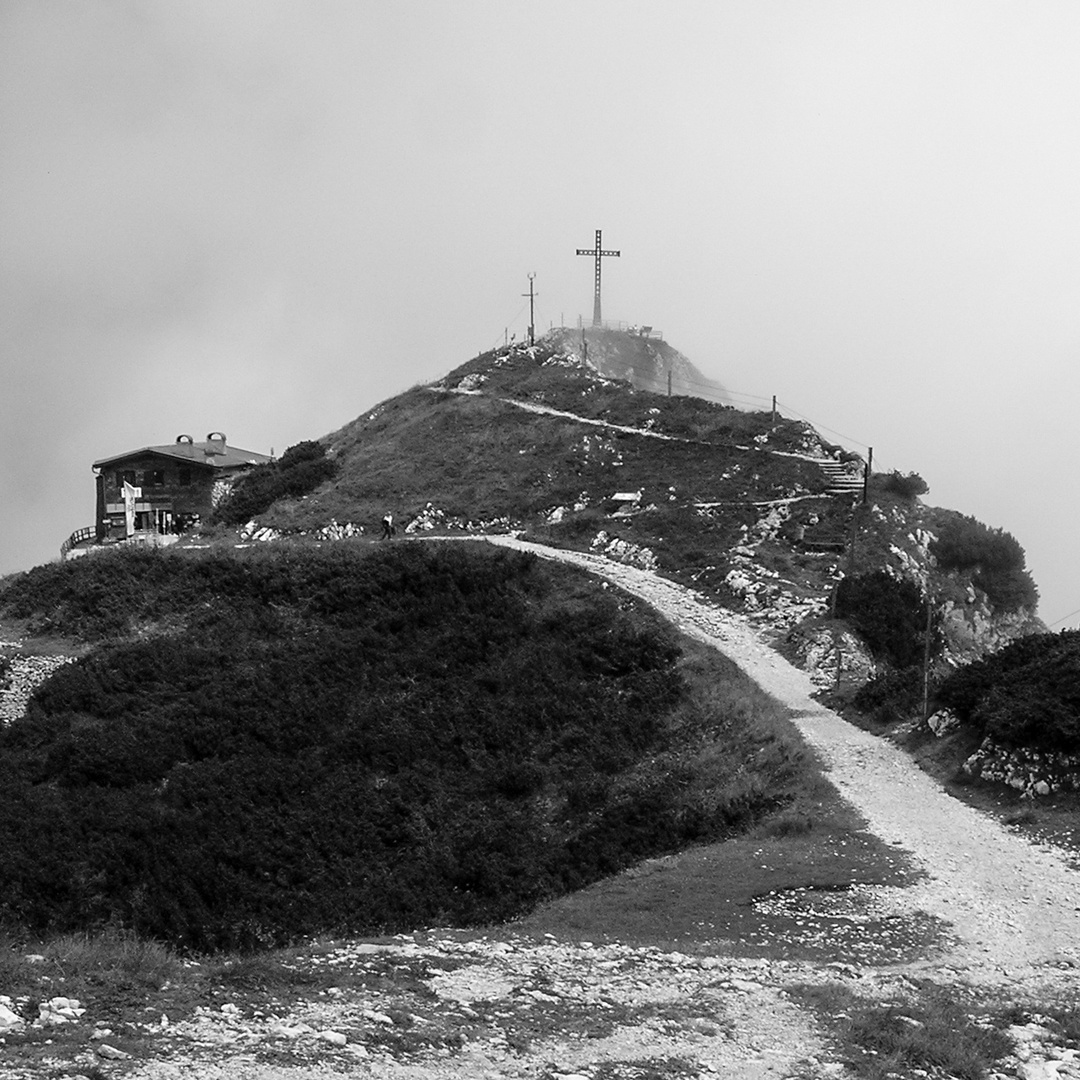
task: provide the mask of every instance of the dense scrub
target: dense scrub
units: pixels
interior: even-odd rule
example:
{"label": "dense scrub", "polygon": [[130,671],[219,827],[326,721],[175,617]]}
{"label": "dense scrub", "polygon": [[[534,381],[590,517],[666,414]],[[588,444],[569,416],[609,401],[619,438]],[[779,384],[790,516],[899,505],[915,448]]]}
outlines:
{"label": "dense scrub", "polygon": [[337,470],[336,462],[326,456],[326,447],[318,441],[307,440],[288,448],[280,459],[256,466],[240,478],[228,495],[215,510],[214,519],[223,524],[236,525],[245,523],[266,510],[278,499],[289,497],[296,498],[307,494],[334,476]]}
{"label": "dense scrub", "polygon": [[911,500],[929,492],[929,486],[919,473],[911,472],[905,475],[896,470],[883,474],[874,474],[872,478],[872,487],[906,500]]}
{"label": "dense scrub", "polygon": [[753,715],[704,698],[694,687],[724,682],[713,659],[706,678],[693,676],[671,633],[648,609],[582,576],[522,554],[463,545],[408,544],[369,551],[286,548],[233,555],[111,554],[31,571],[0,593],[0,608],[52,630],[106,641],[41,687],[25,716],[0,734],[0,921],[53,932],[111,923],[196,948],[254,946],[326,930],[378,931],[424,924],[492,920],[687,841],[727,835],[777,803],[802,754],[789,738],[755,728]]}
{"label": "dense scrub", "polygon": [[937,705],[952,709],[962,721],[1003,744],[1074,753],[1080,751],[1080,631],[1064,631],[1058,634],[1035,634],[1018,640],[993,654],[957,670],[944,681],[935,694]]}
{"label": "dense scrub", "polygon": [[[926,649],[927,605],[918,586],[908,580],[900,579],[884,571],[844,578],[839,584],[836,599],[836,616],[848,620],[864,640],[873,655],[888,662],[897,668],[905,668],[920,662]],[[939,647],[940,632],[935,619],[931,619],[931,649]]]}
{"label": "dense scrub", "polygon": [[924,671],[920,664],[880,673],[858,689],[851,702],[859,712],[880,724],[890,724],[909,719],[917,713],[923,703],[924,683]]}
{"label": "dense scrub", "polygon": [[1033,580],[1025,568],[1025,554],[1019,542],[1008,532],[987,526],[973,518],[957,514],[949,517],[940,528],[936,540],[930,545],[930,552],[943,570],[971,572],[973,584],[984,592],[995,607],[1005,611],[1018,611],[1023,608],[1034,608],[1038,599],[1038,592]]}

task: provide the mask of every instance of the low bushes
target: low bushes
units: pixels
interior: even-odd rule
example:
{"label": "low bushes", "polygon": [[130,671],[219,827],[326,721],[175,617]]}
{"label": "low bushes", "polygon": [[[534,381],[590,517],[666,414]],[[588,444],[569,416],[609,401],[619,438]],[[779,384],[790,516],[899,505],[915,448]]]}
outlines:
{"label": "low bushes", "polygon": [[905,475],[895,470],[886,474],[876,474],[873,478],[875,486],[879,486],[884,491],[903,499],[912,500],[928,492],[930,487],[918,473],[912,472]]}
{"label": "low bushes", "polygon": [[1038,592],[1031,576],[1025,569],[1025,554],[1019,542],[1004,530],[991,528],[973,518],[961,515],[950,515],[929,548],[942,570],[971,571],[973,585],[984,591],[992,604],[1005,611],[1018,611],[1024,608],[1034,608],[1038,600]]}
{"label": "low bushes", "polygon": [[1019,639],[997,652],[951,673],[934,695],[937,705],[952,709],[962,721],[1006,746],[1024,746],[1046,751],[1072,753],[1080,751],[1080,631],[1065,631],[1059,634],[1038,634]]}
{"label": "low bushes", "polygon": [[[846,578],[839,583],[836,600],[836,615],[845,619],[856,629],[873,655],[886,660],[897,668],[904,668],[921,662],[924,654],[927,619],[927,606],[920,589],[912,582],[896,578],[883,570]],[[931,622],[932,648],[937,649],[940,634],[936,619]]]}
{"label": "low bushes", "polygon": [[[79,631],[107,642],[41,686],[25,716],[0,734],[0,921],[50,933],[114,924],[194,949],[258,947],[320,932],[398,930],[424,924],[492,921],[680,843],[730,834],[776,804],[799,751],[753,735],[753,718],[695,702],[674,637],[649,610],[583,576],[521,554],[472,545],[401,544],[368,551],[287,547],[222,554],[127,553],[32,571],[0,596],[0,606],[39,614],[55,632]],[[130,605],[122,621],[115,606],[84,602],[81,590],[109,595],[111,582]],[[715,749],[698,760],[682,751],[686,745]],[[702,770],[716,798],[701,797]]]}
{"label": "low bushes", "polygon": [[288,448],[280,459],[256,466],[238,480],[228,495],[214,511],[213,521],[228,525],[240,525],[266,511],[275,501],[286,497],[297,498],[313,491],[337,473],[337,463],[326,456],[326,449],[322,442],[307,440]]}
{"label": "low bushes", "polygon": [[852,701],[856,709],[878,723],[889,724],[908,719],[917,713],[922,704],[924,684],[924,674],[921,666],[910,666],[898,670],[890,671],[877,675],[858,690]]}

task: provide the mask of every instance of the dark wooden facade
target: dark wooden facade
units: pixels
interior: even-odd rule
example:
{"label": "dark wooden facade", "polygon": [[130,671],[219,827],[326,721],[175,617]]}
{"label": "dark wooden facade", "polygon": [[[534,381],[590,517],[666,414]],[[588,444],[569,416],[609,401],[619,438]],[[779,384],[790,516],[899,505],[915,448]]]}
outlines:
{"label": "dark wooden facade", "polygon": [[199,443],[183,434],[171,445],[147,447],[94,462],[97,492],[96,532],[98,541],[123,539],[128,535],[123,491],[125,482],[141,490],[135,501],[135,532],[166,534],[182,532],[204,521],[238,476],[254,466],[272,460],[269,456],[228,446],[224,433],[215,432]]}

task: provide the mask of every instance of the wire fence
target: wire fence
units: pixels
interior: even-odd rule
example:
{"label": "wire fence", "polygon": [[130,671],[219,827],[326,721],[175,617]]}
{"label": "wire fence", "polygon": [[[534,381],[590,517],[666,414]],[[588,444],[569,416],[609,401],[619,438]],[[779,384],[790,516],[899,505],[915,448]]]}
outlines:
{"label": "wire fence", "polygon": [[[713,383],[673,375],[671,381],[672,391],[750,412],[770,412],[775,409],[777,414],[792,419],[799,419],[841,441],[845,446],[858,448],[867,456],[872,454],[872,445],[828,426],[774,396],[768,396],[733,389]],[[629,323],[618,320],[604,320],[599,328],[639,334],[649,340],[663,341],[663,332],[647,325]],[[526,300],[491,348],[516,342],[516,335],[510,335],[509,326],[515,324],[529,305]],[[558,329],[580,331],[593,328],[590,320],[578,314],[575,326],[568,326],[562,317]],[[650,384],[647,388],[663,393],[667,388],[666,375],[654,380],[647,380]],[[889,471],[885,463],[878,459],[875,464],[876,471]],[[548,329],[556,329],[553,320]]]}

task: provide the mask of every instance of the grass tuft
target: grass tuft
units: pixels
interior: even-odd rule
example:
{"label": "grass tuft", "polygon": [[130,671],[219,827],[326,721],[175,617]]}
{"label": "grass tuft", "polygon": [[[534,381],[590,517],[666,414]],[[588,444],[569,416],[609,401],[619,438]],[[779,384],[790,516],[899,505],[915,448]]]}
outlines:
{"label": "grass tuft", "polygon": [[1013,1050],[1010,1038],[989,1023],[976,1021],[954,990],[925,983],[911,1000],[868,1001],[841,984],[802,985],[789,989],[796,1001],[814,1008],[850,1071],[862,1080],[886,1080],[891,1077],[913,1075],[916,1069],[930,1075],[949,1075],[961,1080],[983,1080],[990,1068]]}
{"label": "grass tuft", "polygon": [[171,950],[157,941],[147,939],[125,930],[109,928],[95,933],[86,932],[62,935],[45,946],[46,963],[56,970],[63,979],[137,988],[159,989],[180,971],[179,959]]}

